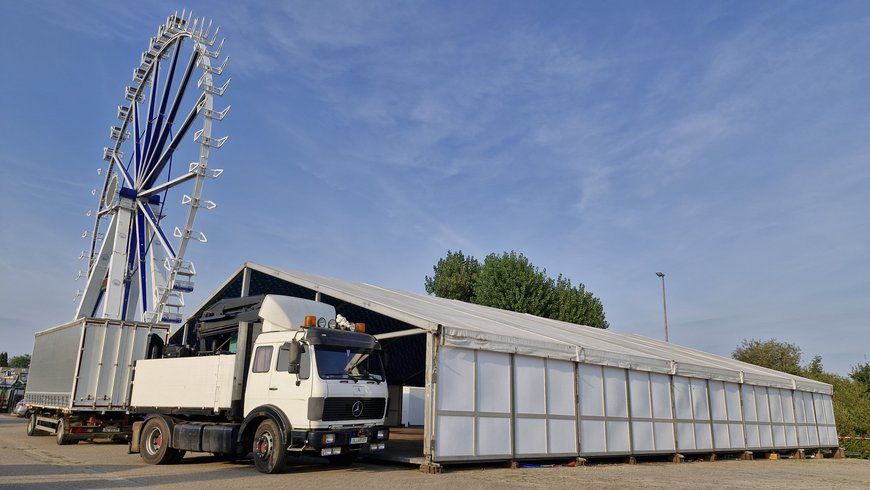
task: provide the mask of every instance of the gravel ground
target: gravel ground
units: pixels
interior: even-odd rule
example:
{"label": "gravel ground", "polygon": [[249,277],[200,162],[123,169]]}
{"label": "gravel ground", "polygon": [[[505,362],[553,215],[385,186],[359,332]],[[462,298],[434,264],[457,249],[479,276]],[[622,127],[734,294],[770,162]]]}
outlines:
{"label": "gravel ground", "polygon": [[226,488],[245,488],[284,487],[325,489],[332,488],[477,488],[486,489],[545,488],[758,488],[771,489],[870,488],[870,460],[775,460],[696,462],[688,463],[594,464],[575,468],[567,467],[509,469],[503,466],[452,466],[440,475],[423,474],[411,466],[356,464],[349,468],[331,468],[314,459],[296,462],[280,475],[260,475],[249,461],[231,463],[218,461],[210,456],[188,455],[180,465],[150,466],[143,463],[138,455],[127,454],[126,445],[106,443],[82,443],[70,446],[56,446],[53,437],[26,437],[24,419],[0,414],[0,488],[108,488],[143,487],[202,488],[217,485]]}

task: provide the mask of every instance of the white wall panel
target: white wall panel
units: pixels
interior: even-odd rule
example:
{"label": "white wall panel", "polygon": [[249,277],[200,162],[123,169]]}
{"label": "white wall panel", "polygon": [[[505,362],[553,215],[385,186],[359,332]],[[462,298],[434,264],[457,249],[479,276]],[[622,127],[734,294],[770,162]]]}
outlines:
{"label": "white wall panel", "polygon": [[502,456],[507,455],[508,457],[512,454],[511,439],[511,419],[503,417],[499,418],[477,417],[477,433],[476,443],[477,445],[476,456]]}
{"label": "white wall panel", "polygon": [[674,399],[676,410],[676,419],[689,420],[693,419],[692,411],[690,387],[689,379],[681,376],[673,376],[673,381]]}
{"label": "white wall panel", "polygon": [[627,422],[613,421],[606,421],[607,439],[607,444],[608,452],[612,453],[617,452],[630,452],[629,423]]}
{"label": "white wall panel", "polygon": [[730,441],[728,428],[728,424],[724,423],[714,423],[712,428],[713,436],[713,441],[716,449],[727,449],[732,447]]}
{"label": "white wall panel", "polygon": [[436,432],[436,443],[435,452],[438,457],[469,456],[473,456],[473,438],[469,436],[474,433],[472,417],[448,416],[438,416]]}
{"label": "white wall panel", "polygon": [[650,373],[650,379],[652,395],[652,399],[653,417],[664,419],[672,419],[673,417],[671,398],[670,376],[656,373]]}
{"label": "white wall panel", "polygon": [[546,431],[546,420],[542,419],[533,419],[515,418],[516,438],[515,446],[517,455],[528,454],[547,454]]}
{"label": "white wall panel", "polygon": [[671,451],[675,450],[674,429],[673,423],[659,422],[655,422],[654,424],[655,446],[657,451]]}
{"label": "white wall panel", "polygon": [[731,447],[737,449],[742,449],[746,447],[745,440],[744,426],[739,423],[729,423],[728,426],[729,436]]}
{"label": "white wall panel", "polygon": [[559,419],[550,419],[548,422],[548,435],[549,453],[554,454],[577,453],[575,420]]}
{"label": "white wall panel", "polygon": [[753,386],[745,384],[741,386],[741,390],[743,402],[743,407],[744,421],[749,422],[755,422],[758,420],[757,415],[757,408],[755,398],[755,394]]}
{"label": "white wall panel", "polygon": [[766,387],[754,386],[755,395],[756,411],[759,422],[771,422],[770,416],[769,399],[767,389]]}
{"label": "white wall panel", "polygon": [[583,420],[581,423],[581,453],[601,453],[606,451],[605,422],[598,420]]}
{"label": "white wall panel", "polygon": [[773,445],[776,447],[786,447],[787,445],[786,434],[784,425],[773,425]]}
{"label": "white wall panel", "polygon": [[761,447],[760,442],[759,435],[758,426],[754,424],[748,424],[745,426],[746,446],[748,448],[757,448]]}
{"label": "white wall panel", "polygon": [[723,421],[728,420],[727,413],[727,407],[725,389],[724,383],[720,381],[709,380],[709,384],[711,407],[711,415],[713,420],[718,420]]}
{"label": "white wall panel", "polygon": [[710,414],[709,409],[707,387],[706,380],[702,379],[692,378],[690,381],[690,388],[692,399],[694,420],[710,420]]}
{"label": "white wall panel", "polygon": [[544,358],[515,355],[514,360],[514,396],[516,412],[522,414],[546,414],[545,377],[545,362]]}
{"label": "white wall panel", "polygon": [[578,370],[579,376],[579,395],[581,411],[581,415],[590,416],[604,416],[603,381],[602,367],[585,364],[579,364]]}
{"label": "white wall panel", "polygon": [[788,424],[795,423],[795,413],[793,396],[793,392],[790,390],[780,390],[783,418],[783,422]]}
{"label": "white wall panel", "polygon": [[773,439],[771,426],[768,424],[761,424],[758,426],[759,436],[759,443],[760,447],[768,448],[773,447]]}
{"label": "white wall panel", "polygon": [[797,428],[792,425],[785,425],[785,432],[786,442],[788,446],[793,447],[798,447]]}
{"label": "white wall panel", "polygon": [[677,423],[677,446],[679,450],[694,450],[696,446],[694,430],[694,424],[690,423]]}
{"label": "white wall panel", "polygon": [[695,443],[695,448],[699,450],[713,449],[711,427],[707,421],[703,423],[694,423],[694,429],[696,442]]}
{"label": "white wall panel", "polygon": [[575,416],[574,373],[574,363],[570,361],[564,361],[548,359],[546,364],[547,374],[548,413],[551,415]]}
{"label": "white wall panel", "polygon": [[627,400],[626,370],[617,368],[604,367],[605,395],[605,402],[606,406],[605,413],[608,417],[628,417]]}
{"label": "white wall panel", "polygon": [[734,383],[728,383],[724,383],[726,398],[726,404],[728,415],[728,421],[743,421],[743,416],[741,408],[740,391],[739,385]]}
{"label": "white wall panel", "polygon": [[477,356],[477,377],[478,381],[476,390],[477,396],[477,410],[481,412],[498,413],[510,413],[511,409],[510,396],[510,355],[505,353],[478,351]]}
{"label": "white wall panel", "polygon": [[441,410],[462,411],[472,411],[474,398],[474,351],[466,349],[444,347],[439,351],[437,408]]}
{"label": "white wall panel", "polygon": [[652,418],[651,398],[649,373],[629,370],[629,383],[631,406],[631,417],[642,418]]}
{"label": "white wall panel", "polygon": [[634,451],[652,451],[656,449],[652,422],[636,421],[632,421],[632,433],[633,447]]}

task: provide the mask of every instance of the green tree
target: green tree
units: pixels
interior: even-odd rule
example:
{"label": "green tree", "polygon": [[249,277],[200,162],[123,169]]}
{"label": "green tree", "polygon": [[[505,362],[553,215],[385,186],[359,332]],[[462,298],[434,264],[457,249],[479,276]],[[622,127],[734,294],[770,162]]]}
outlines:
{"label": "green tree", "polygon": [[552,280],[547,277],[546,270],[539,270],[523,255],[513,251],[500,255],[492,254],[488,255],[480,269],[474,290],[474,303],[544,317],[552,317],[552,313],[557,309],[557,297]]}
{"label": "green tree", "polygon": [[609,324],[606,319],[602,302],[590,292],[585,290],[585,285],[581,283],[576,286],[572,286],[570,279],[564,277],[560,274],[555,282],[555,290],[557,297],[557,310],[551,318],[573,323],[578,323],[599,328],[608,328]]}
{"label": "green tree", "polygon": [[433,277],[425,276],[425,288],[428,293],[441,297],[453,299],[575,323],[601,328],[608,328],[602,303],[579,282],[575,287],[569,279],[560,274],[555,280],[547,276],[546,270],[542,270],[533,265],[523,254],[514,252],[488,255],[482,265],[473,257],[463,255],[461,251],[457,252],[448,251],[446,257],[439,260],[433,268],[435,273]]}
{"label": "green tree", "polygon": [[870,362],[864,362],[852,367],[852,369],[849,375],[853,380],[863,386],[866,393],[870,394]]}
{"label": "green tree", "polygon": [[0,367],[7,367],[8,361],[8,353],[6,352],[0,352]]}
{"label": "green tree", "polygon": [[443,298],[454,299],[466,302],[471,302],[474,296],[474,287],[480,266],[479,262],[472,256],[465,256],[461,251],[453,252],[448,250],[446,257],[439,260],[433,268],[434,272],[433,277],[425,276],[425,288],[427,292]]}
{"label": "green tree", "polygon": [[9,361],[9,367],[20,368],[29,368],[31,360],[30,354],[26,354],[18,356],[12,357]]}
{"label": "green tree", "polygon": [[733,351],[732,357],[737,360],[776,370],[795,375],[801,375],[803,371],[800,364],[802,354],[800,348],[796,345],[771,339],[764,341],[756,339],[745,340]]}

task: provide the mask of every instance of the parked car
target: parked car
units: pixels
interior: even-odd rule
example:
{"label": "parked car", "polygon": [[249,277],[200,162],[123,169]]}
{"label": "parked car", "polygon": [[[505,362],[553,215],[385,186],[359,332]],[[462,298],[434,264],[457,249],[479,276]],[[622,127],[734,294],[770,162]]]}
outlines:
{"label": "parked car", "polygon": [[27,406],[23,400],[17,403],[14,408],[12,412],[13,415],[21,417],[27,417],[29,414]]}

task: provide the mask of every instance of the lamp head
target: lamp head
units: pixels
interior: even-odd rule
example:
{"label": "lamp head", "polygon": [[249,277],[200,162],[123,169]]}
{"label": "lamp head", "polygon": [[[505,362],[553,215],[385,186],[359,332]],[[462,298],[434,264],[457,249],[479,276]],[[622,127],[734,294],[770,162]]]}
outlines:
{"label": "lamp head", "polygon": [[658,277],[662,277],[662,278],[666,275],[662,272],[656,272],[656,274]]}

